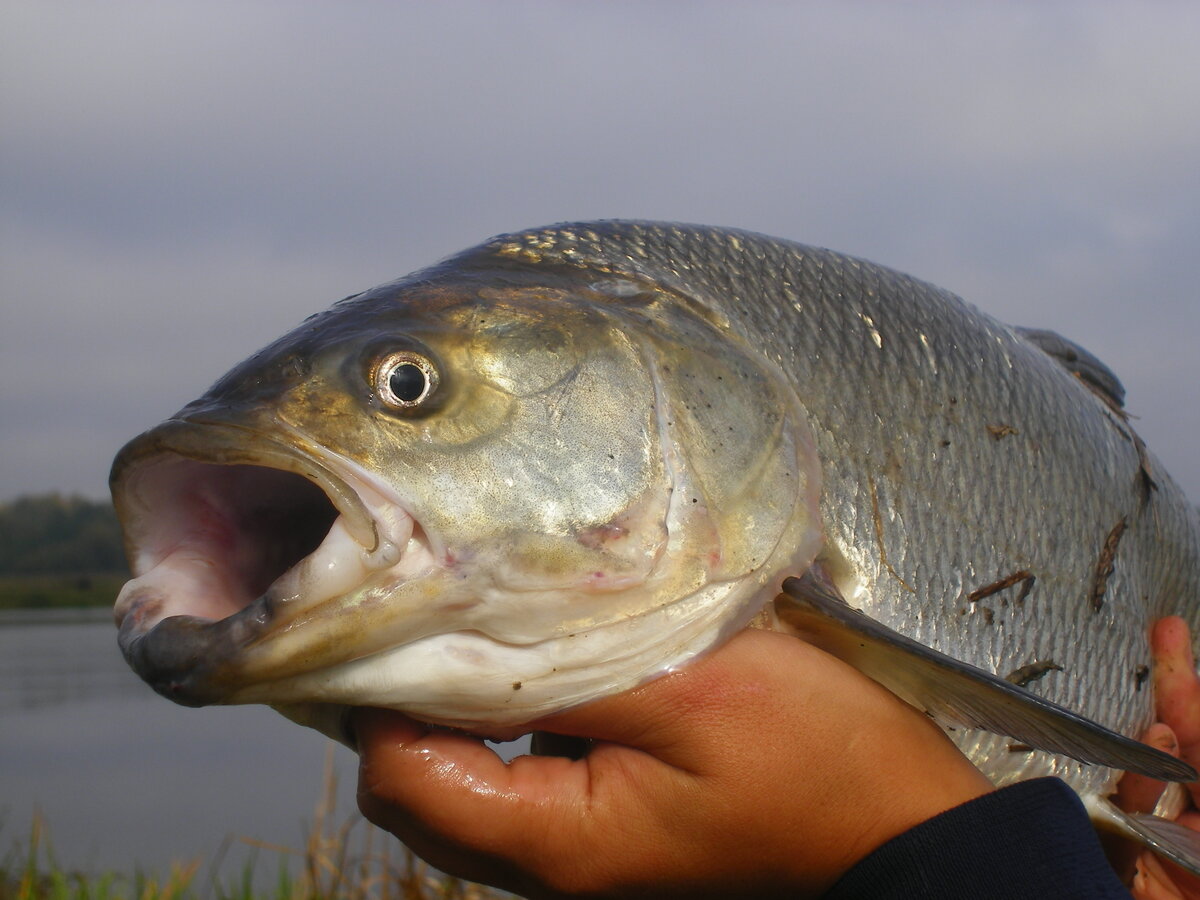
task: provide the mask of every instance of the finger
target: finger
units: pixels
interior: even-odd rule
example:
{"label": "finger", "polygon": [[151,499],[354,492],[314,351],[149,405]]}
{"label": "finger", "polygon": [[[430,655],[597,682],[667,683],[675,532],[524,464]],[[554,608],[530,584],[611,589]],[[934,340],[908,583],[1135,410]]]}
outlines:
{"label": "finger", "polygon": [[1155,664],[1154,680],[1160,720],[1170,724],[1179,738],[1183,749],[1200,741],[1200,709],[1191,710],[1200,696],[1200,680],[1197,679],[1187,626],[1180,617],[1167,617],[1154,624],[1151,640]]}
{"label": "finger", "polygon": [[[370,821],[396,835],[419,855],[442,870],[474,880],[495,883],[506,874],[494,853],[494,840],[512,840],[506,833],[513,817],[502,814],[506,807],[517,806],[511,795],[523,785],[514,785],[514,770],[506,765],[478,738],[431,729],[397,713],[364,708],[353,713],[353,724],[360,753],[358,800],[361,811]],[[537,794],[537,784],[524,784],[525,790]],[[561,760],[546,759],[548,766],[558,768]]]}
{"label": "finger", "polygon": [[1160,861],[1153,853],[1146,851],[1139,856],[1135,873],[1131,886],[1131,892],[1135,900],[1184,900],[1183,894],[1178,891],[1165,871]]}
{"label": "finger", "polygon": [[[1132,813],[1145,813],[1153,810],[1165,787],[1165,783],[1137,773],[1127,772],[1120,780],[1114,800],[1122,810]],[[1164,723],[1156,722],[1140,738],[1141,742],[1175,756],[1179,756],[1179,747],[1178,740],[1172,729]]]}
{"label": "finger", "polygon": [[[1178,617],[1167,617],[1154,624],[1151,641],[1155,664],[1154,672],[1157,718],[1171,726],[1179,742],[1179,756],[1194,766],[1200,765],[1200,681],[1197,677],[1189,632],[1186,623]],[[1188,786],[1195,803],[1200,796],[1200,783]]]}
{"label": "finger", "polygon": [[[1164,862],[1163,868],[1171,878],[1175,888],[1185,900],[1200,900],[1200,877],[1169,862]],[[1200,812],[1188,811],[1179,816],[1177,821],[1181,824],[1196,831],[1200,831]]]}
{"label": "finger", "polygon": [[1148,851],[1138,860],[1137,870],[1131,886],[1133,895],[1138,900],[1200,900],[1200,879],[1179,867],[1158,857]]}
{"label": "finger", "polygon": [[[1166,787],[1165,783],[1134,772],[1126,772],[1120,779],[1113,800],[1120,809],[1130,813],[1148,813],[1153,811]],[[1143,845],[1128,839],[1106,834],[1101,839],[1110,863],[1124,881],[1137,871],[1136,867],[1145,852]],[[1178,757],[1178,742],[1171,728],[1163,723],[1155,723],[1139,738],[1142,742]],[[1135,892],[1135,896],[1140,897],[1152,895]]]}
{"label": "finger", "polygon": [[[397,836],[416,853],[442,871],[527,895],[541,895],[551,886],[562,891],[600,879],[605,859],[579,852],[579,847],[595,841],[587,826],[596,821],[607,822],[610,830],[619,830],[621,824],[599,810],[614,792],[653,800],[654,792],[675,773],[640,751],[609,744],[598,745],[586,759],[575,761],[557,757],[519,757],[507,765],[478,738],[424,727],[394,712],[361,709],[355,713],[355,730],[360,749],[359,806],[366,818]],[[628,846],[638,847],[638,835],[628,834]],[[621,835],[606,834],[606,839],[621,842]]]}

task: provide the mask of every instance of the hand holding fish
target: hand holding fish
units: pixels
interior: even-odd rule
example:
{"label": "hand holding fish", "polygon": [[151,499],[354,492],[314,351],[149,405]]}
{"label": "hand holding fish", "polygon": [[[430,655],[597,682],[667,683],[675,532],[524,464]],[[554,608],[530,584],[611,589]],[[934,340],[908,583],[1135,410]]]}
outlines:
{"label": "hand holding fish", "polygon": [[588,896],[819,896],[862,856],[919,822],[989,791],[992,787],[929,719],[841,661],[785,635],[749,630],[687,668],[617,697],[602,699],[537,723],[537,727],[598,741],[586,758],[520,757],[507,766],[476,738],[430,729],[393,712],[360,710],[355,723],[362,758],[359,801],[364,813],[440,869],[535,897]]}

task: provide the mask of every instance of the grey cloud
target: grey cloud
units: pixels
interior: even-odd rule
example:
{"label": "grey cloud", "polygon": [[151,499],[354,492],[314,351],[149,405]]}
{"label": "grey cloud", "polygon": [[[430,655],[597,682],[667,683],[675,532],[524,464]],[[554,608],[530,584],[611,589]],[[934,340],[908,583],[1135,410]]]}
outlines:
{"label": "grey cloud", "polygon": [[1200,496],[1200,466],[1190,449],[1200,436],[1190,335],[1197,331],[1195,247],[1200,236],[1200,120],[1187,113],[1200,87],[1200,63],[1190,45],[1200,13],[1185,4],[891,4],[517,3],[207,4],[9,3],[0,84],[6,121],[2,202],[4,294],[0,343],[0,495],[59,486],[100,493],[109,450],[199,392],[224,369],[307,314],[352,291],[394,277],[497,232],[561,219],[606,216],[670,218],[747,227],[863,255],[946,286],[1004,320],[1056,328],[1089,346],[1123,375],[1147,440],[1195,496]]}

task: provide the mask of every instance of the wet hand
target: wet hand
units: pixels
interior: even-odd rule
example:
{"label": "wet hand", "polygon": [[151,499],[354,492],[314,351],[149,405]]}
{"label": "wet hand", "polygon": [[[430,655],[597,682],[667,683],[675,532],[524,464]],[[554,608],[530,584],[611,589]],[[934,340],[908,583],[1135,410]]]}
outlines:
{"label": "wet hand", "polygon": [[934,815],[989,791],[991,786],[929,719],[847,665],[790,636],[749,630],[687,668],[631,691],[540,721],[535,728],[594,740],[585,758],[521,757],[506,765],[477,738],[429,728],[394,712],[359,710],[354,721],[361,754],[359,802],[364,814],[444,871],[534,897],[818,897],[848,868],[885,841]]}

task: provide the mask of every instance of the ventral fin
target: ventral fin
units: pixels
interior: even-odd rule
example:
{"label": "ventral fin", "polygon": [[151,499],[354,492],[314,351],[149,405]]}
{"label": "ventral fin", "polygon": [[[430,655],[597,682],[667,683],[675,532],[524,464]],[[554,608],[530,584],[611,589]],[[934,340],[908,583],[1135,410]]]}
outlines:
{"label": "ventral fin", "polygon": [[999,677],[934,650],[888,628],[846,604],[834,584],[816,565],[801,578],[788,578],[774,604],[777,617],[797,635],[845,661],[943,724],[982,729],[1013,738],[1040,750],[1063,754],[1085,763],[1132,771],[1163,781],[1195,781],[1197,771],[1179,759],[1110,730]]}
{"label": "ventral fin", "polygon": [[1090,797],[1085,799],[1085,804],[1094,822],[1108,830],[1146,846],[1165,858],[1200,876],[1200,833],[1170,820],[1155,815],[1138,813],[1132,814],[1122,811],[1105,798]]}

